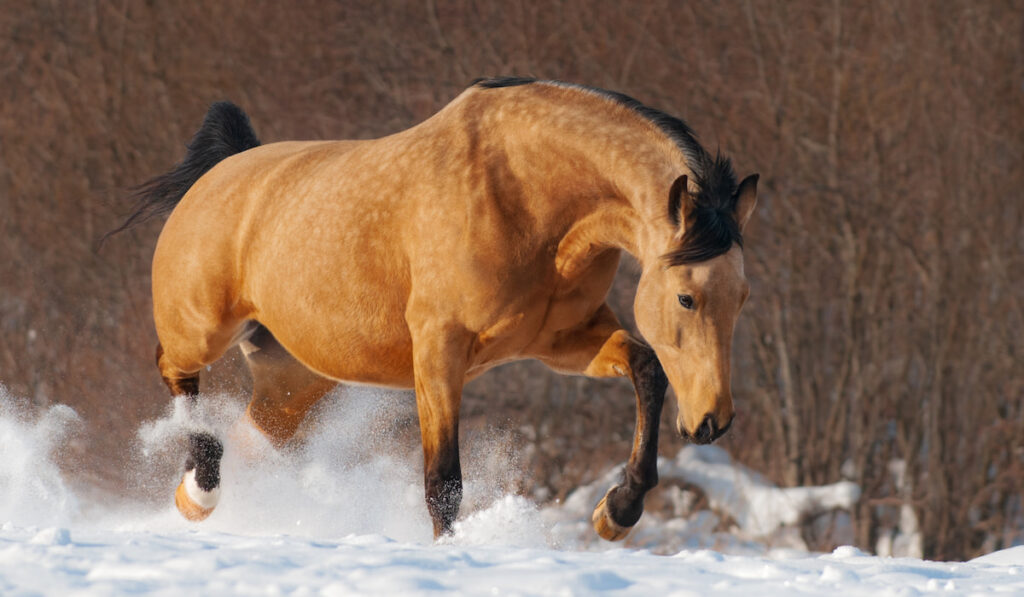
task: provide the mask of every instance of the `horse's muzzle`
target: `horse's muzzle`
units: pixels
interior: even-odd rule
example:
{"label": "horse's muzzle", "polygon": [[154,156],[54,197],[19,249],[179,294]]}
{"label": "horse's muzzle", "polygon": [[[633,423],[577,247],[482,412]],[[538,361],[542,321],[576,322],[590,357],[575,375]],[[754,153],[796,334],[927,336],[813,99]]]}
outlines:
{"label": "horse's muzzle", "polygon": [[733,423],[734,417],[729,420],[723,427],[719,428],[717,423],[713,415],[709,413],[704,418],[693,434],[691,434],[685,429],[681,420],[677,420],[677,430],[684,439],[688,439],[699,445],[708,444],[716,440],[727,432]]}

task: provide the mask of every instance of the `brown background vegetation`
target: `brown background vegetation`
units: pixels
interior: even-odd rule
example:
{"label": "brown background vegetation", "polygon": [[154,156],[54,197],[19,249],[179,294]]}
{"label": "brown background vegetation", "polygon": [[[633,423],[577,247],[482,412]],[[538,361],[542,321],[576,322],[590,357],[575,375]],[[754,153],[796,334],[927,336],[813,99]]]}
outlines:
{"label": "brown background vegetation", "polygon": [[[210,102],[229,98],[247,109],[261,139],[368,138],[403,129],[431,115],[477,76],[520,73],[616,89],[687,120],[709,146],[733,155],[740,173],[761,172],[761,202],[747,237],[747,264],[754,291],[736,334],[734,384],[740,418],[722,445],[739,459],[785,485],[828,483],[847,475],[865,490],[853,517],[857,544],[869,550],[899,504],[912,505],[922,524],[927,557],[962,558],[1019,541],[1024,528],[1024,375],[1022,369],[1024,274],[1024,5],[1015,1],[879,2],[808,1],[696,3],[554,2],[217,2],[199,3],[9,0],[0,5],[0,384],[37,405],[67,402],[89,423],[76,446],[83,476],[120,481],[120,455],[140,421],[158,416],[168,402],[151,361],[155,338],[149,314],[148,264],[160,223],[117,237],[97,254],[92,244],[126,212],[122,190],[174,165]],[[469,386],[464,415],[517,429],[534,482],[559,495],[627,454],[633,418],[631,393],[625,384],[553,376],[534,363],[508,366]],[[636,266],[626,262],[612,298],[621,316],[629,321]],[[907,482],[897,486],[888,466],[895,458],[905,461]],[[672,455],[680,442],[666,429],[662,454]]]}

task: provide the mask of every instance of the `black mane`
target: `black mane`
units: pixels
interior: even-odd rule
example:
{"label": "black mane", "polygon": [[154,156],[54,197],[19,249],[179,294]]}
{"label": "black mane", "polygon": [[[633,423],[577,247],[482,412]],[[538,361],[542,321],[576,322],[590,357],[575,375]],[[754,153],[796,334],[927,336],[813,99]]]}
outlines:
{"label": "black mane", "polygon": [[698,190],[692,197],[694,206],[686,215],[687,228],[679,246],[663,257],[673,266],[704,261],[725,253],[735,244],[742,247],[742,238],[735,214],[738,184],[730,160],[719,154],[712,156],[700,145],[693,130],[682,120],[650,107],[627,95],[613,91],[575,84],[524,77],[478,78],[471,86],[487,89],[510,87],[540,83],[580,89],[606,98],[630,109],[657,126],[682,152],[691,171]]}

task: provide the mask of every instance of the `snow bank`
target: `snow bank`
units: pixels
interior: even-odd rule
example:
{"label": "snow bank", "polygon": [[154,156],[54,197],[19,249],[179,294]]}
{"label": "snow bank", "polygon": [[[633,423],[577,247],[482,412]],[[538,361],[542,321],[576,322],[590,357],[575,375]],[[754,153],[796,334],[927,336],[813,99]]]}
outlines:
{"label": "snow bank", "polygon": [[707,495],[713,508],[726,512],[735,521],[746,536],[766,537],[782,526],[796,524],[805,516],[835,509],[850,509],[860,497],[860,489],[856,484],[846,481],[818,487],[779,488],[746,467],[733,463],[728,453],[717,446],[685,446],[673,461],[659,460],[659,474],[664,478],[674,478],[699,486]]}
{"label": "snow bank", "polygon": [[[1006,566],[1004,565],[1024,567],[1024,545],[1013,547],[985,555],[971,560],[971,563],[999,566]],[[1024,573],[1024,569],[1018,572]]]}

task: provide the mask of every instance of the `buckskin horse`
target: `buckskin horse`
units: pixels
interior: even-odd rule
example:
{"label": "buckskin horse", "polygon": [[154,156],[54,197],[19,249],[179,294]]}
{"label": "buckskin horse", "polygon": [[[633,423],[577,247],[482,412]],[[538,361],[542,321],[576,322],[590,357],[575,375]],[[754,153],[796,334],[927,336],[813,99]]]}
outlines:
{"label": "buckskin horse", "polygon": [[[743,268],[742,231],[756,204],[756,173],[738,183],[729,159],[706,152],[686,123],[619,93],[567,83],[521,78],[480,79],[434,116],[407,130],[376,140],[283,142],[261,145],[243,111],[229,102],[213,104],[179,166],[135,189],[136,208],[119,230],[168,213],[153,256],[152,285],[158,368],[172,394],[198,398],[199,371],[239,344],[254,375],[254,390],[246,415],[276,446],[288,441],[312,405],[340,382],[414,389],[422,439],[426,501],[436,537],[451,532],[463,494],[457,432],[463,383],[501,363],[531,357],[564,374],[630,378],[636,388],[636,425],[631,454],[622,479],[596,506],[592,519],[596,533],[608,540],[623,539],[642,514],[644,496],[657,482],[658,423],[668,383],[678,396],[678,432],[698,443],[710,443],[728,430],[734,415],[730,386],[730,349],[734,325],[749,292]],[[204,520],[218,503],[222,444],[213,434],[191,433],[185,471],[174,497],[179,511],[190,520]],[[643,266],[633,310],[642,341],[624,330],[605,301],[623,249]]]}

